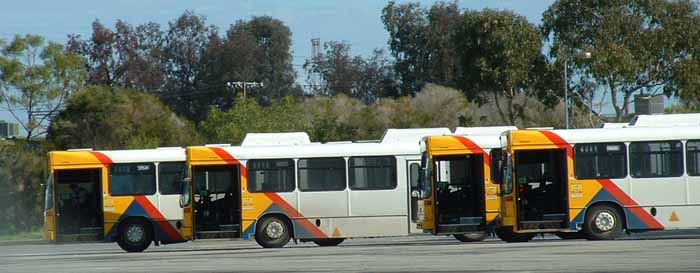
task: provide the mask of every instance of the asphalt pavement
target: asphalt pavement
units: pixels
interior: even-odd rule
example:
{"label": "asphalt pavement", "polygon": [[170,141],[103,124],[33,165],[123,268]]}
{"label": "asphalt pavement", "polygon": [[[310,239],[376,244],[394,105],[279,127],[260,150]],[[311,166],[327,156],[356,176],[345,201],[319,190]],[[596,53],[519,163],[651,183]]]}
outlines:
{"label": "asphalt pavement", "polygon": [[561,240],[553,236],[539,237],[527,243],[505,243],[493,238],[479,243],[461,243],[450,237],[420,236],[358,239],[347,240],[338,247],[319,247],[311,243],[290,244],[282,249],[263,249],[252,241],[238,240],[202,240],[194,242],[153,247],[142,253],[125,253],[116,244],[98,243],[0,246],[0,272],[242,272],[438,272],[685,272],[700,272],[700,235],[663,233],[631,237],[612,241]]}

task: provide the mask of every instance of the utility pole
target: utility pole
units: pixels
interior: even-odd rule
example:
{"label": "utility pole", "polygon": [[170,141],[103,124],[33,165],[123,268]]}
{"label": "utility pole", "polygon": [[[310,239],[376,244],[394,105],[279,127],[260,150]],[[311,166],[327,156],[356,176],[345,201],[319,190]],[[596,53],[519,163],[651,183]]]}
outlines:
{"label": "utility pole", "polygon": [[245,82],[238,81],[234,82],[227,82],[227,86],[230,88],[235,88],[242,89],[243,91],[243,97],[245,98],[247,95],[247,91],[248,87],[252,87],[256,88],[260,87],[260,88],[264,87],[264,83],[260,82]]}
{"label": "utility pole", "polygon": [[[569,107],[568,84],[568,78],[567,74],[568,66],[568,58],[564,56],[564,93],[565,99],[564,97],[565,107],[565,123],[566,129],[570,129],[569,116]],[[586,52],[582,52],[573,57],[578,58],[590,59],[592,57],[592,53],[587,51]]]}

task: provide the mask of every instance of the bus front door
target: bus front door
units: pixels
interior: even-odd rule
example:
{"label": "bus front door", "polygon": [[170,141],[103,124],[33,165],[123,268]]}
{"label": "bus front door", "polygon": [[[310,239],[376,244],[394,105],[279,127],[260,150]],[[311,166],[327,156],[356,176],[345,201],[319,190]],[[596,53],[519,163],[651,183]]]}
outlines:
{"label": "bus front door", "polygon": [[53,217],[47,217],[47,220],[55,219],[55,223],[46,223],[47,227],[53,227],[54,236],[55,241],[97,241],[103,239],[104,222],[102,200],[102,170],[98,168],[93,169],[55,170],[53,174],[53,189],[48,189],[53,192],[53,201],[51,204],[47,203],[47,208],[51,206],[54,214]]}
{"label": "bus front door", "polygon": [[484,163],[482,154],[467,154],[463,155],[437,156],[433,158],[435,163],[434,176],[435,180],[434,197],[434,218],[435,228],[433,234],[455,234],[460,240],[461,235],[483,232],[486,228],[484,190]]}
{"label": "bus front door", "polygon": [[194,239],[221,238],[241,238],[241,201],[240,172],[239,165],[215,165],[213,166],[192,166],[192,205],[194,225]]}

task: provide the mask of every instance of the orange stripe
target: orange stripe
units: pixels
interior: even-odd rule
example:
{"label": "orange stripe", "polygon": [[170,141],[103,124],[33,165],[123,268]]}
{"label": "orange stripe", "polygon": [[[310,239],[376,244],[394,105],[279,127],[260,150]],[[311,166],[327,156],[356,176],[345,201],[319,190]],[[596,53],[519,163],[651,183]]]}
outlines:
{"label": "orange stripe", "polygon": [[218,156],[223,160],[227,162],[227,164],[233,165],[241,163],[223,149],[219,147],[210,147],[211,150]]}

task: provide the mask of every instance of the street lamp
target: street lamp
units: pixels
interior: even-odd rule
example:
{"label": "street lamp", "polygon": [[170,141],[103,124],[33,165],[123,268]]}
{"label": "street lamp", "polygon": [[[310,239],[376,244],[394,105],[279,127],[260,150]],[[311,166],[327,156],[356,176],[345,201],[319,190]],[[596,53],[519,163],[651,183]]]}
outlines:
{"label": "street lamp", "polygon": [[[567,74],[568,66],[568,58],[564,57],[564,84],[565,106],[565,123],[566,129],[569,129],[569,108],[568,87],[568,78]],[[577,58],[580,58],[589,59],[593,56],[591,52],[584,51],[586,52],[581,52],[573,57]]]}

